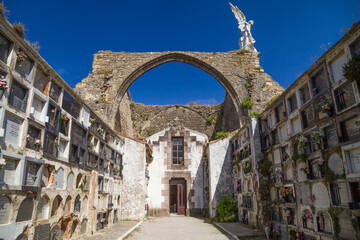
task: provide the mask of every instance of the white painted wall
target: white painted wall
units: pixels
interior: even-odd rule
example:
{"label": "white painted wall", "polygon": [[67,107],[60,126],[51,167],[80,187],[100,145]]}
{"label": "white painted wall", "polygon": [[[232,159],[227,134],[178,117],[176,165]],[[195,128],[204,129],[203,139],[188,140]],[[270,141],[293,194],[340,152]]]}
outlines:
{"label": "white painted wall", "polygon": [[234,192],[232,181],[232,169],[231,164],[232,158],[230,142],[229,141],[230,137],[214,142],[209,143],[208,151],[209,165],[209,172],[210,196],[210,216],[213,217],[216,215],[216,207],[217,203],[221,200],[223,195],[233,196]]}
{"label": "white painted wall", "polygon": [[121,187],[121,211],[120,218],[127,219],[142,219],[145,215],[144,208],[145,210],[145,171],[146,153],[146,149],[145,144],[125,137],[125,142],[123,146],[124,150],[123,161],[123,183]]}

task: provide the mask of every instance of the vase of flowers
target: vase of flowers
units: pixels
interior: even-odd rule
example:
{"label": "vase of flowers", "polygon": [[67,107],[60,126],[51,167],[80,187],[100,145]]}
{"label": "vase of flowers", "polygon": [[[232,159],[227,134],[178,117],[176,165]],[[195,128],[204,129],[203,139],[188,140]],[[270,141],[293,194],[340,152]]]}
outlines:
{"label": "vase of flowers", "polygon": [[27,55],[21,50],[16,52],[17,56],[17,61],[16,59],[17,65],[20,69],[23,65],[22,65],[23,63],[27,57]]}
{"label": "vase of flowers", "polygon": [[7,82],[5,78],[3,77],[1,77],[0,82],[0,99],[1,99],[3,95],[6,90],[7,88],[8,90]]}
{"label": "vase of flowers", "polygon": [[305,149],[308,141],[308,139],[301,133],[298,138],[297,140],[298,140],[300,148],[303,149]]}

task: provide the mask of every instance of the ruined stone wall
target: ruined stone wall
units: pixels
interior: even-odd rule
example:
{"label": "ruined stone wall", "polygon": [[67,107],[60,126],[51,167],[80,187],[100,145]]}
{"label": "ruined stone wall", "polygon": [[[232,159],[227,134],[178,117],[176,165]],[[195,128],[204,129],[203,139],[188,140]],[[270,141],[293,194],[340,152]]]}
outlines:
{"label": "ruined stone wall", "polygon": [[147,71],[159,65],[173,61],[177,61],[190,64],[209,73],[222,84],[232,100],[239,118],[243,117],[242,121],[246,121],[248,112],[241,111],[241,102],[249,96],[254,105],[252,111],[260,112],[265,106],[268,101],[283,91],[283,88],[266,74],[259,65],[258,53],[253,53],[240,50],[221,53],[197,52],[160,52],[128,53],[122,52],[114,53],[110,51],[101,51],[94,55],[93,66],[93,72],[80,83],[76,85],[75,91],[82,96],[93,109],[96,109],[98,114],[104,116],[106,122],[113,126],[122,125],[118,122],[122,110],[119,105],[129,86],[139,77]]}
{"label": "ruined stone wall", "polygon": [[229,95],[226,95],[224,102],[222,104],[214,105],[201,105],[197,104],[183,105],[146,105],[132,102],[127,92],[120,104],[119,119],[115,127],[116,130],[130,136],[133,136],[140,139],[143,139],[166,128],[181,125],[185,127],[207,135],[211,139],[215,138],[216,132],[220,131],[229,132],[239,128],[239,123],[237,113],[234,105]]}

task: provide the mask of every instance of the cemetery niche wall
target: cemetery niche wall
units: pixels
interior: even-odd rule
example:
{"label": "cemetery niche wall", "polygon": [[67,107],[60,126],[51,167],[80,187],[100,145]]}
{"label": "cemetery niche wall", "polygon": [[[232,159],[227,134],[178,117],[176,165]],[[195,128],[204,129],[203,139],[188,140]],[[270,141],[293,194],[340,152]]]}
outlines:
{"label": "cemetery niche wall", "polygon": [[[133,183],[128,181],[123,185],[123,174],[124,166],[131,167],[135,162],[146,163],[146,156],[129,157],[127,150],[129,145],[146,148],[146,143],[138,140],[128,139],[116,132],[98,116],[24,39],[18,36],[10,23],[4,18],[0,16],[0,40],[5,42],[0,45],[0,74],[8,86],[0,97],[0,239],[71,239],[97,231],[97,212],[104,212],[108,226],[122,219],[143,219],[145,212],[143,208],[145,200],[140,199],[136,207],[136,215],[128,215],[122,209],[122,188],[129,188]],[[141,190],[125,193],[129,198],[136,194],[142,194]],[[96,203],[99,196],[102,200],[101,206]],[[138,181],[145,181],[145,177],[139,177]],[[106,181],[99,183],[100,177]]]}

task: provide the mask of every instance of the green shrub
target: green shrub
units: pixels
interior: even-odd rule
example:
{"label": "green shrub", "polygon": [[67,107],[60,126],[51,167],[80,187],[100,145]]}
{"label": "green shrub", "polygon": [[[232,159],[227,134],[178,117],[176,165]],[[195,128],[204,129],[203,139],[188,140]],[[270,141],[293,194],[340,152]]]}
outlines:
{"label": "green shrub", "polygon": [[215,219],[213,219],[214,221],[225,222],[232,222],[237,220],[238,213],[237,204],[234,198],[224,195],[217,205],[216,207],[217,213],[217,215]]}
{"label": "green shrub", "polygon": [[246,82],[245,85],[245,86],[248,90],[251,86],[249,82]]}
{"label": "green shrub", "polygon": [[360,79],[360,57],[354,57],[348,61],[343,67],[343,73],[344,77],[350,81],[355,81],[359,79]]}
{"label": "green shrub", "polygon": [[241,50],[238,50],[238,53],[242,55],[248,52],[248,50],[243,49],[239,49]]}
{"label": "green shrub", "polygon": [[230,132],[226,132],[220,131],[216,133],[216,139],[223,138],[227,137],[229,133]]}
{"label": "green shrub", "polygon": [[152,129],[148,129],[147,131],[148,135],[149,136],[153,135],[153,130]]}
{"label": "green shrub", "polygon": [[241,107],[244,108],[251,108],[253,107],[253,103],[250,98],[251,97],[248,97],[244,99],[241,103]]}
{"label": "green shrub", "polygon": [[249,117],[258,117],[262,114],[260,112],[252,111],[249,115]]}
{"label": "green shrub", "polygon": [[208,126],[212,125],[214,117],[215,116],[209,116],[206,120],[206,122]]}

